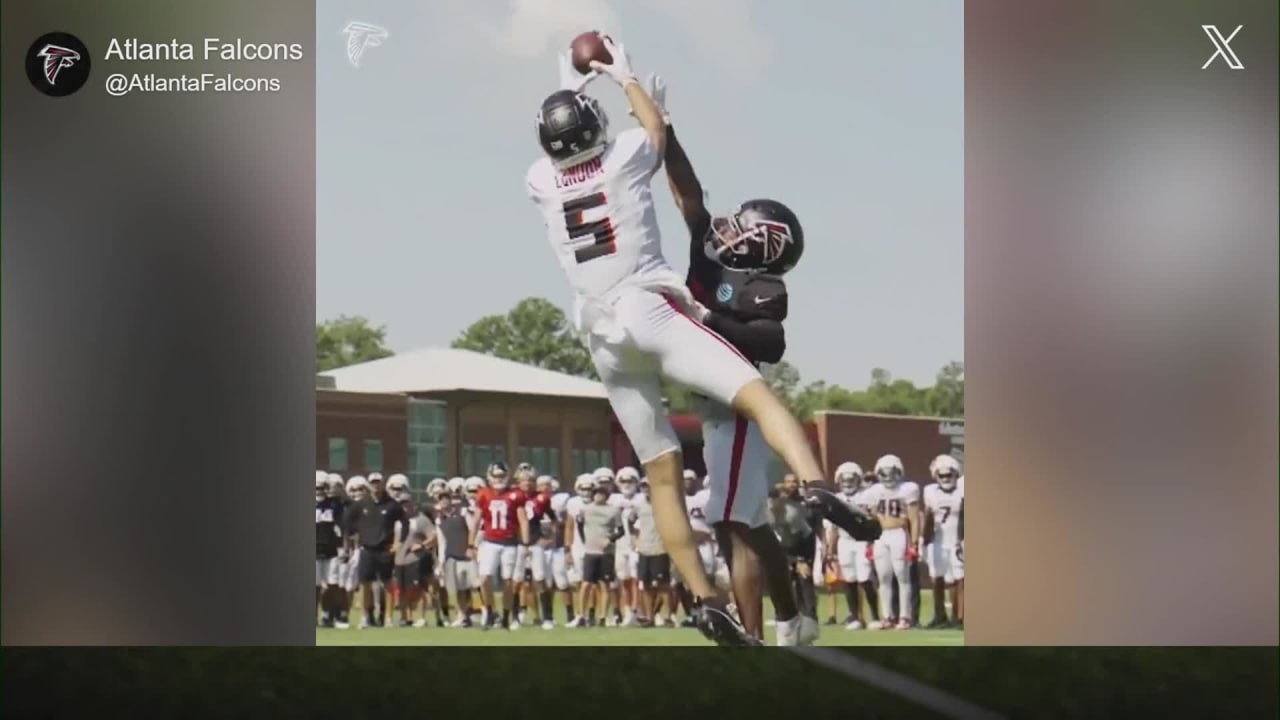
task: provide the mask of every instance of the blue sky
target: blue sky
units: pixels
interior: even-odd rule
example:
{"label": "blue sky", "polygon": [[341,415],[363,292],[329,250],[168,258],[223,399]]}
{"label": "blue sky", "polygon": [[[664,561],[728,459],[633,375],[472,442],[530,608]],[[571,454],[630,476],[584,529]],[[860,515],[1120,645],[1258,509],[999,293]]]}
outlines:
{"label": "blue sky", "polygon": [[[361,0],[317,5],[317,321],[342,314],[363,315],[388,327],[392,350],[446,345],[474,319],[505,311],[524,296],[543,296],[568,309],[571,295],[546,241],[540,218],[524,194],[523,175],[539,153],[532,118],[541,99],[556,87],[555,53],[582,29],[607,29],[624,42],[638,75],[656,70],[668,80],[668,108],[717,211],[760,195],[781,200],[796,210],[806,230],[806,255],[788,278],[791,294],[788,358],[806,379],[863,387],[873,366],[925,383],[944,363],[963,358],[963,31],[961,2],[891,2],[769,3],[740,0],[436,0],[419,3]],[[687,235],[660,175],[654,185],[668,259],[682,273],[687,263]],[[357,69],[347,62],[343,27],[352,19],[380,25],[391,33],[382,46],[368,50]],[[599,80],[589,90],[605,103],[616,131],[631,125],[619,90]]]}

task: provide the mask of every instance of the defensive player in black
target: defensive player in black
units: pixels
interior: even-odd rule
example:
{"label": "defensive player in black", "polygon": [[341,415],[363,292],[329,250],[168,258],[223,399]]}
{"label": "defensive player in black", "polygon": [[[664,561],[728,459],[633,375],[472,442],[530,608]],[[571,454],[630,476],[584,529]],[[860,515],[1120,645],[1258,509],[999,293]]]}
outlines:
{"label": "defensive player in black", "polygon": [[320,623],[321,627],[334,627],[343,606],[343,594],[339,582],[340,563],[338,558],[343,542],[341,527],[343,501],[330,493],[327,473],[317,472],[315,490],[316,560],[316,600],[317,610],[324,609]]}
{"label": "defensive player in black", "polygon": [[[754,364],[779,362],[785,352],[785,332],[782,324],[787,315],[787,288],[782,276],[794,267],[804,251],[804,232],[796,215],[780,202],[764,199],[746,201],[731,214],[713,217],[705,206],[703,188],[668,118],[664,162],[673,196],[690,232],[690,264],[687,283],[695,298],[710,311],[702,320]],[[816,625],[799,613],[788,558],[763,513],[750,526],[725,510],[724,519],[712,523],[729,570],[743,627],[758,637],[763,637],[763,606],[760,582],[762,574],[777,615],[780,644],[809,643],[817,635]],[[812,483],[805,501],[818,514],[860,539],[873,540],[880,534],[877,521],[845,505],[828,489]],[[735,437],[735,464],[741,459]],[[727,408],[710,408],[711,412],[730,412]],[[655,86],[655,99],[666,94]]]}

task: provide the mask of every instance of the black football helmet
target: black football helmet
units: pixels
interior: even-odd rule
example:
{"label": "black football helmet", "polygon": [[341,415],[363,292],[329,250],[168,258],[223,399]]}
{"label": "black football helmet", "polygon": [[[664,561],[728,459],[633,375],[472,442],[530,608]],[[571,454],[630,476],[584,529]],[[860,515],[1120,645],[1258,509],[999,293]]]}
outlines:
{"label": "black football helmet", "polygon": [[571,90],[560,90],[547,97],[543,102],[537,116],[536,123],[541,147],[556,165],[562,168],[574,166],[598,156],[603,152],[608,141],[608,119],[602,107],[594,98]]}
{"label": "black football helmet", "polygon": [[763,272],[782,276],[796,265],[804,250],[803,230],[795,213],[782,203],[767,199],[755,199],[742,203],[736,211],[730,215],[713,217],[703,246],[707,257],[732,270]]}

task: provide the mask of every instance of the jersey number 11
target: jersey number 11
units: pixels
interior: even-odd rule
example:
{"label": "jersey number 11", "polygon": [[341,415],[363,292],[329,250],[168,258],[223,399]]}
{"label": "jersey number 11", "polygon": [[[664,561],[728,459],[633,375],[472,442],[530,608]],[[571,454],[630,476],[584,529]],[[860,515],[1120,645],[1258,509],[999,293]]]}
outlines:
{"label": "jersey number 11", "polygon": [[601,257],[613,254],[616,250],[616,238],[614,229],[608,217],[593,221],[585,221],[584,211],[606,206],[606,197],[604,193],[595,193],[582,197],[567,201],[563,205],[564,216],[567,236],[572,240],[578,238],[590,236],[593,240],[592,244],[579,248],[575,252],[575,260],[580,264]]}

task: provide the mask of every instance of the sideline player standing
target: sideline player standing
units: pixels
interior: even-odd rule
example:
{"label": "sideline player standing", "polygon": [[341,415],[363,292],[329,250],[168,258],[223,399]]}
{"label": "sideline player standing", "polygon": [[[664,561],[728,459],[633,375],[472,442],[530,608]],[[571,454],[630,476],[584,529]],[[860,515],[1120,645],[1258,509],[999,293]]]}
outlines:
{"label": "sideline player standing", "polygon": [[343,503],[340,498],[331,495],[328,472],[318,470],[316,474],[315,493],[316,555],[316,609],[324,611],[319,623],[321,627],[334,627],[339,618],[338,614],[341,608],[340,568],[339,552],[343,543],[341,525]]}
{"label": "sideline player standing", "polygon": [[936,483],[923,488],[923,502],[927,523],[931,526],[930,541],[926,549],[926,558],[933,585],[934,615],[928,628],[941,628],[949,625],[946,609],[946,594],[950,594],[952,618],[957,626],[963,621],[963,591],[964,573],[963,554],[961,550],[960,527],[963,493],[958,486],[960,471],[959,463],[952,457],[944,454],[936,457],[930,465],[930,473]]}
{"label": "sideline player standing", "polygon": [[883,455],[875,463],[875,473],[879,482],[868,489],[862,501],[873,505],[884,531],[872,546],[877,577],[880,584],[880,607],[884,617],[880,627],[885,630],[894,627],[891,610],[896,581],[899,602],[896,627],[904,630],[912,625],[911,582],[907,567],[917,561],[921,526],[919,509],[921,491],[916,483],[903,480],[904,469],[901,461],[896,455]]}
{"label": "sideline player standing", "polygon": [[[781,361],[786,346],[783,322],[788,314],[788,297],[783,275],[795,266],[804,251],[804,234],[797,216],[782,203],[766,199],[748,200],[730,215],[713,217],[705,206],[703,189],[669,119],[666,115],[665,163],[671,191],[690,233],[690,264],[686,282],[695,299],[709,310],[703,322],[735,347],[754,366]],[[760,426],[722,402],[700,396],[698,409],[703,419],[704,455],[710,481],[707,514],[728,567],[743,624],[758,637],[763,637],[763,599],[760,580],[763,575],[776,610],[778,643],[784,645],[811,644],[819,634],[817,624],[799,612],[787,556],[768,523],[767,500],[770,485],[767,475],[769,452]],[[876,530],[871,516],[845,508],[841,517],[834,519],[847,527],[853,519],[862,539],[874,539]],[[665,115],[665,86],[657,75],[649,77],[653,98]],[[832,501],[836,497],[814,486],[815,500]]]}
{"label": "sideline player standing", "polygon": [[[480,521],[473,532],[470,545],[476,548],[475,552],[480,580],[480,592],[485,614],[483,628],[487,629],[494,625],[495,617],[493,609],[493,579],[496,575],[502,583],[503,603],[502,628],[512,630],[520,626],[511,622],[515,598],[515,587],[520,546],[528,544],[530,530],[524,504],[527,499],[519,489],[510,487],[507,467],[501,461],[489,465],[487,474],[489,485],[479,490],[476,503]],[[477,544],[475,536],[478,530],[483,540]]]}

